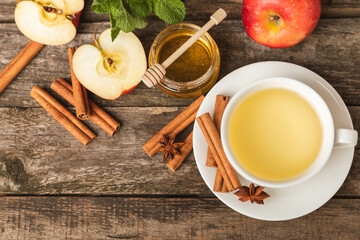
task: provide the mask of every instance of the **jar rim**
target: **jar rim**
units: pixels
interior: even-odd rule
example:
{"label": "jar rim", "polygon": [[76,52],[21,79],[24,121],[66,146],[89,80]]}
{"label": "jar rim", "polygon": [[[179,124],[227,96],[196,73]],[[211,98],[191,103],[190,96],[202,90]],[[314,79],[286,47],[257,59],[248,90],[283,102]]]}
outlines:
{"label": "jar rim", "polygon": [[[162,87],[169,90],[173,92],[180,92],[184,90],[190,90],[196,88],[207,81],[208,78],[212,76],[215,71],[218,64],[220,58],[217,44],[207,31],[201,38],[205,40],[210,46],[211,50],[211,63],[209,68],[203,75],[198,78],[191,81],[183,82],[178,82],[171,79],[165,77],[157,83]],[[167,37],[172,31],[177,30],[194,30],[194,33],[202,28],[192,23],[179,23],[170,26],[166,28],[158,34],[151,46],[149,57],[149,65],[151,66],[156,63],[156,58],[157,54],[162,43],[165,37]]]}

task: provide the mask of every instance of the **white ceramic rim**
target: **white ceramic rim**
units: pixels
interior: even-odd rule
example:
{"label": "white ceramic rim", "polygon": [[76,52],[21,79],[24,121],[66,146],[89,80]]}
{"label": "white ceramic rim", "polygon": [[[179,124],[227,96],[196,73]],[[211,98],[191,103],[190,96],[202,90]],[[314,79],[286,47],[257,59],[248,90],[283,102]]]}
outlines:
{"label": "white ceramic rim", "polygon": [[[292,186],[307,180],[319,172],[326,163],[332,151],[334,142],[334,125],[332,116],[326,103],[317,92],[307,85],[299,81],[293,79],[282,77],[272,77],[255,81],[247,86],[243,88],[232,97],[224,113],[221,128],[221,136],[224,150],[229,161],[237,172],[248,180],[264,187],[279,188]],[[299,175],[287,180],[279,181],[272,181],[260,178],[255,176],[245,169],[242,166],[236,158],[232,150],[229,139],[229,124],[233,115],[234,111],[241,102],[248,97],[256,92],[272,88],[277,88],[286,89],[295,92],[305,99],[313,108],[319,117],[322,127],[323,135],[323,139],[319,153],[313,164],[304,172]]]}

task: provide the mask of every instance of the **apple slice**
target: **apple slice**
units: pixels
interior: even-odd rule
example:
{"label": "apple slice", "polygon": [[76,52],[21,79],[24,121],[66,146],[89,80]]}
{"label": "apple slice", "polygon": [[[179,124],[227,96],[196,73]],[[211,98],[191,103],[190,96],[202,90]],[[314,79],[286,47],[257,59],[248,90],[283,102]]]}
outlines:
{"label": "apple slice", "polygon": [[39,0],[35,1],[29,0],[18,1],[15,11],[15,22],[20,31],[26,36],[32,40],[47,45],[62,45],[71,41],[75,38],[77,25],[79,21],[80,14],[84,6],[84,0]]}
{"label": "apple slice", "polygon": [[111,30],[107,29],[99,36],[94,45],[87,44],[80,47],[75,53],[73,59],[73,69],[76,76],[83,86],[95,94],[102,98],[112,100],[134,89],[139,83],[143,74],[145,73],[147,65],[145,52],[141,43],[134,33],[130,33],[120,32],[117,38],[112,43],[111,34]]}

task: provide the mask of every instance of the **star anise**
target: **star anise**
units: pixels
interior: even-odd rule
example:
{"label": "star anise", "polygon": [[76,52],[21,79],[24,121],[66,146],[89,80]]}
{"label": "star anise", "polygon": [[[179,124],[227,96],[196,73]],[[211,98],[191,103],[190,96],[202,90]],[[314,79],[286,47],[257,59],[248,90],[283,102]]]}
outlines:
{"label": "star anise", "polygon": [[250,185],[250,187],[245,186],[241,186],[238,191],[234,193],[237,197],[238,196],[240,201],[245,202],[249,200],[250,200],[251,203],[264,204],[264,202],[263,200],[271,196],[267,194],[267,193],[263,191],[264,187],[258,186],[256,188],[252,182]]}
{"label": "star anise", "polygon": [[185,143],[174,143],[175,139],[175,136],[169,139],[166,135],[163,135],[163,140],[164,141],[160,142],[161,146],[156,152],[157,153],[163,152],[163,162],[165,162],[169,156],[171,160],[172,159],[173,159],[175,155],[180,155],[179,151],[177,149],[183,145]]}

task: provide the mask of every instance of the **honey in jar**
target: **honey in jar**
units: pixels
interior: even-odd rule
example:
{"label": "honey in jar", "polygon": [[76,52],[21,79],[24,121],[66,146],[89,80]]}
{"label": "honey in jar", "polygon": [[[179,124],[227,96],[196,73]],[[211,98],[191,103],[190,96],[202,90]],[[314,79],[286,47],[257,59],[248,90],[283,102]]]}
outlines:
{"label": "honey in jar", "polygon": [[[215,42],[207,32],[199,39],[183,54],[173,63],[167,68],[165,78],[162,79],[157,86],[168,95],[178,98],[194,98],[204,94],[215,84],[219,73],[220,65],[220,57],[218,48]],[[192,24],[184,23],[169,26],[157,36],[151,48],[149,56],[149,64],[150,66],[156,63],[162,63],[192,36],[192,35],[201,28]]]}

